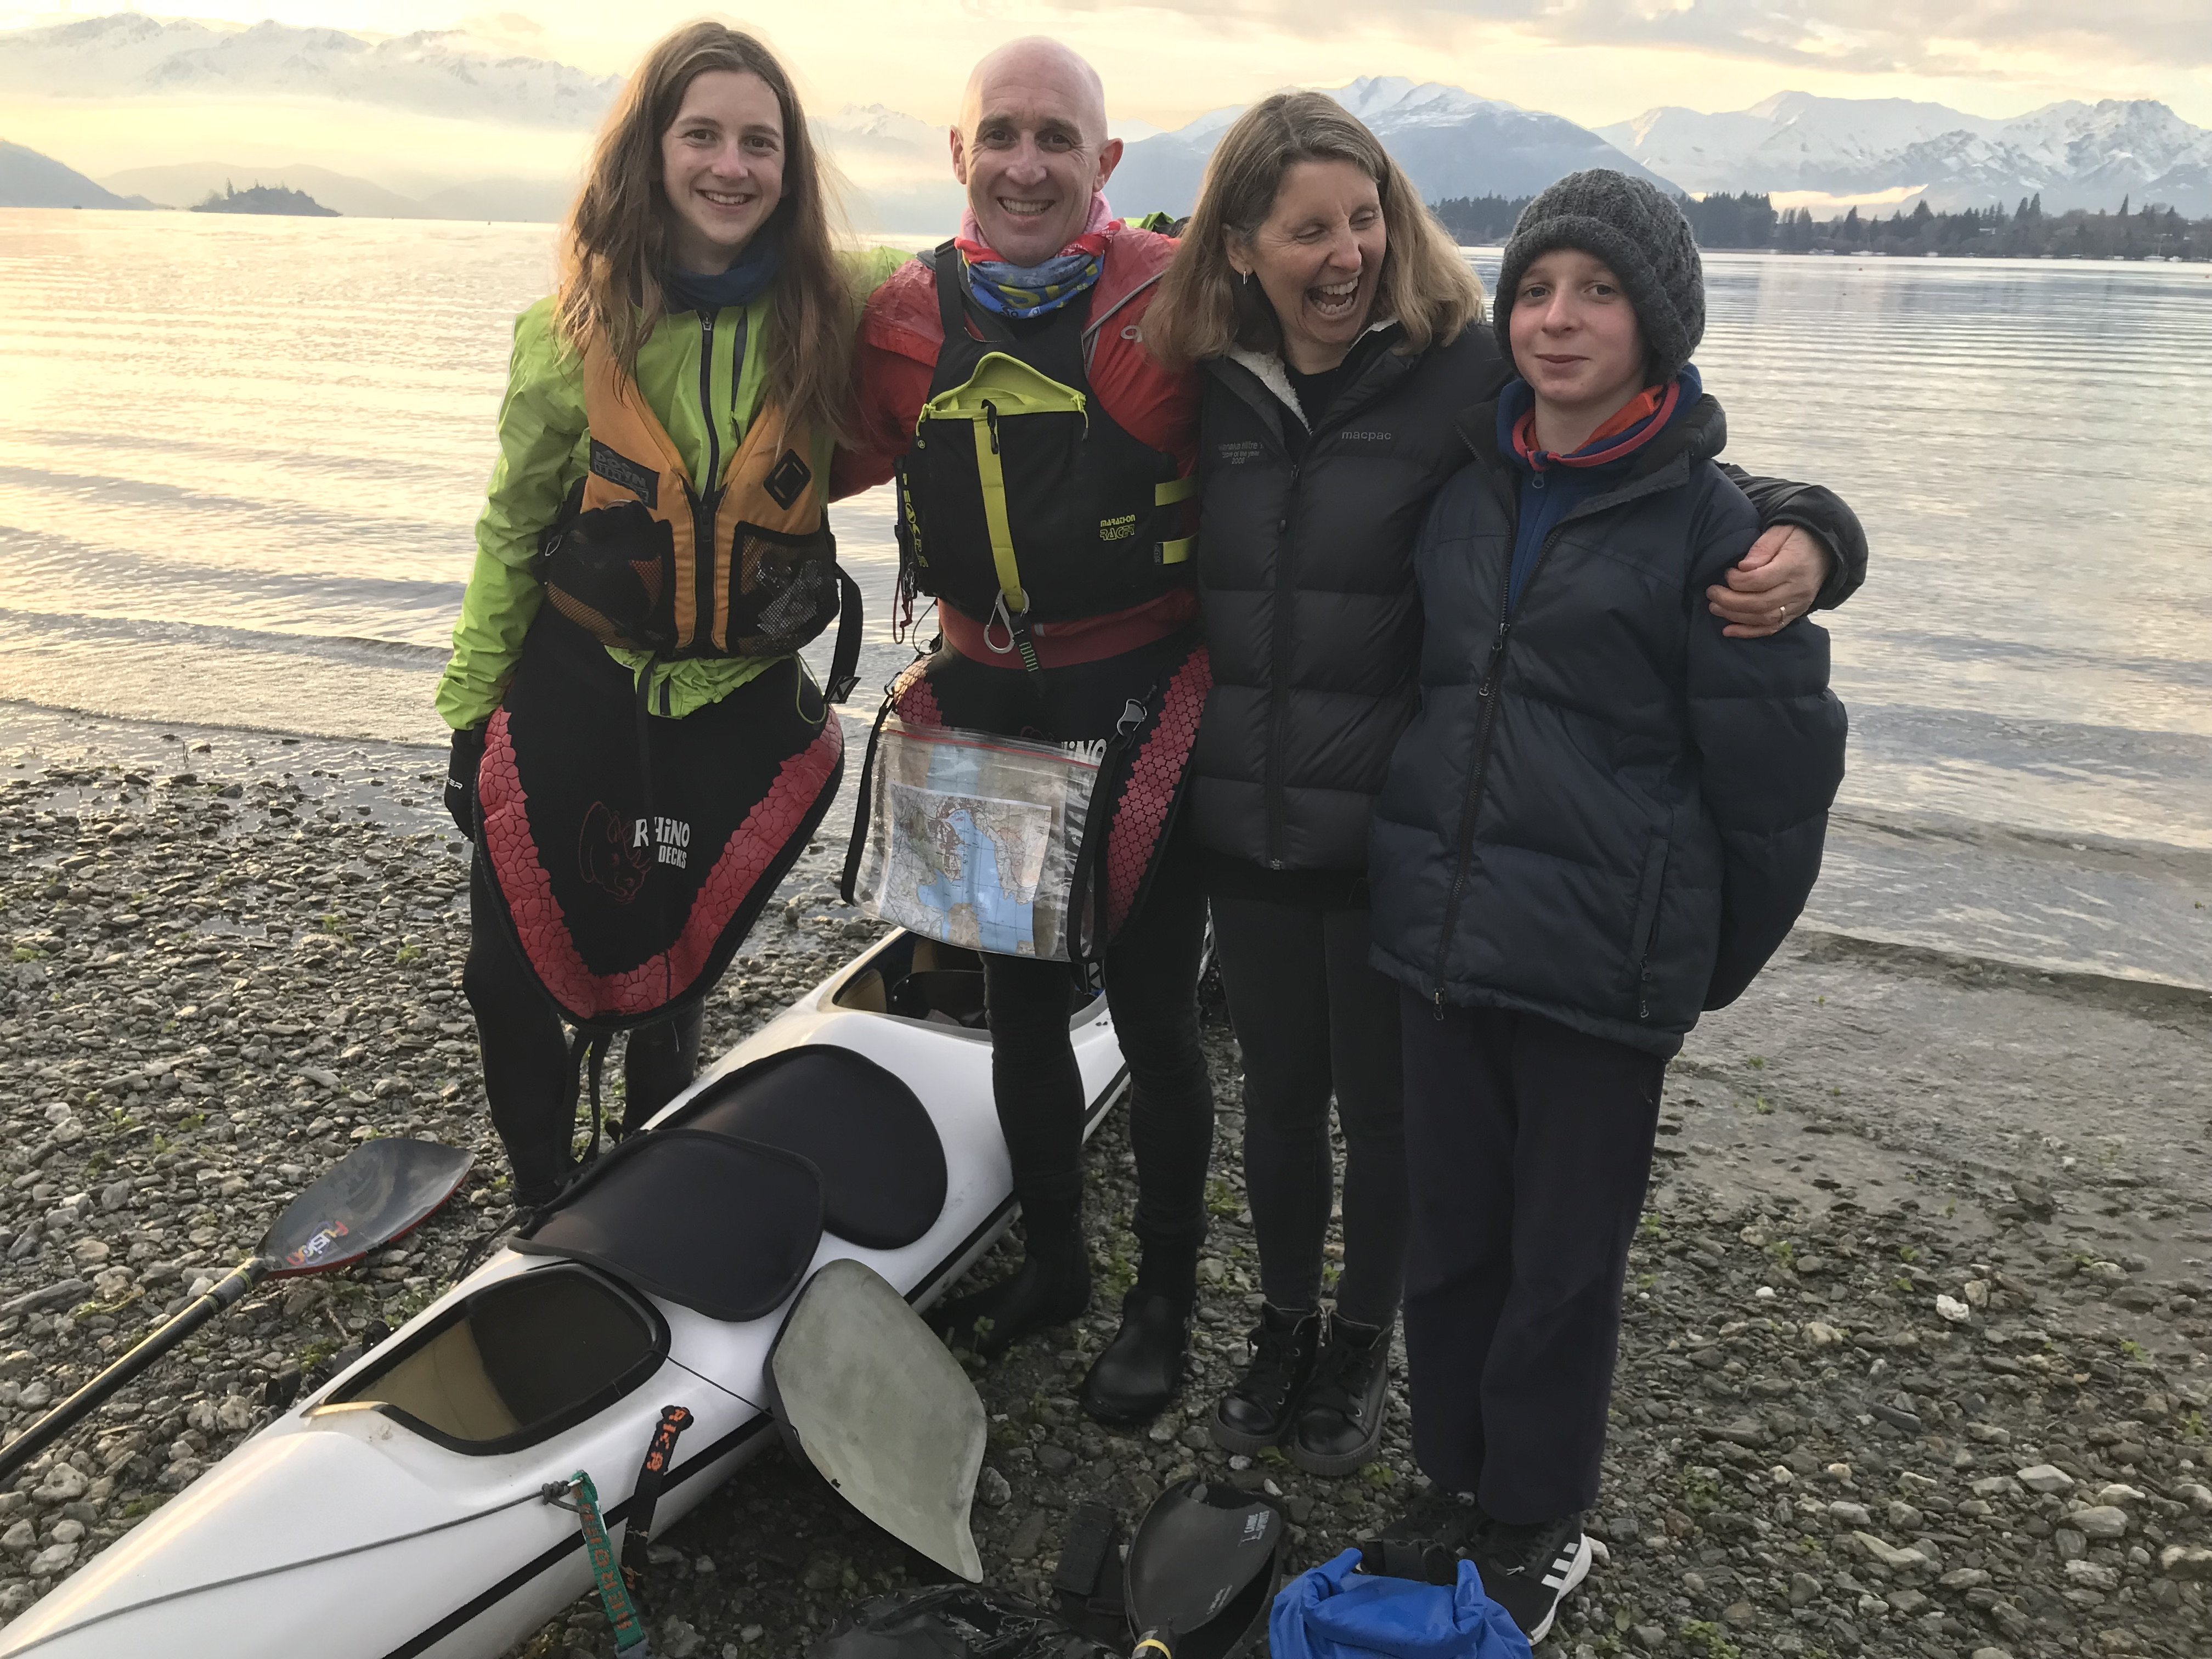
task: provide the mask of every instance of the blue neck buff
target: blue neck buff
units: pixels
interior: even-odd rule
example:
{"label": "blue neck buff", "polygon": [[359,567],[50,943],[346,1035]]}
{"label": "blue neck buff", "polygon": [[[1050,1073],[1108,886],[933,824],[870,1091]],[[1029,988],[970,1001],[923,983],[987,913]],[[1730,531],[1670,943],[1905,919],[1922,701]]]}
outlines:
{"label": "blue neck buff", "polygon": [[1088,234],[1064,252],[1032,267],[1019,267],[991,257],[989,252],[963,240],[957,243],[970,295],[987,310],[1017,319],[1032,318],[1057,311],[1091,290],[1103,271],[1103,236]]}
{"label": "blue neck buff", "polygon": [[727,270],[714,274],[693,273],[670,267],[660,274],[667,312],[712,311],[749,305],[769,287],[777,275],[781,262],[778,238],[765,228],[752,238]]}

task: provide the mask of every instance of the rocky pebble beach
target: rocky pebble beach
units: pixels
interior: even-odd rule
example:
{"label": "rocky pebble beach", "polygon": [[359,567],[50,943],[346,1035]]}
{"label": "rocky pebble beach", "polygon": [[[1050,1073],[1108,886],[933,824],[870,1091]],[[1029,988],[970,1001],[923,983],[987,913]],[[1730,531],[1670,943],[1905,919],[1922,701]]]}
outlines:
{"label": "rocky pebble beach", "polygon": [[[1742,1006],[1706,1023],[1672,1073],[1652,1201],[1634,1249],[1595,1570],[1542,1651],[1552,1656],[2212,1656],[2212,1194],[2203,1087],[2212,1000],[2187,991],[2098,986],[1801,933]],[[0,1494],[0,1618],[12,1617],[431,1298],[508,1212],[459,980],[466,941],[466,852],[434,807],[443,756],[423,749],[84,724],[0,741],[0,1050],[7,1066],[0,1193],[0,1431],[17,1431],[241,1258],[284,1202],[355,1142],[385,1134],[429,1136],[476,1152],[478,1170],[459,1199],[415,1235],[346,1273],[270,1285],[154,1370]],[[1085,1419],[1073,1396],[1133,1273],[1131,1164],[1117,1114],[1092,1143],[1093,1242],[1099,1282],[1090,1318],[975,1372],[993,1426],[975,1525],[992,1583],[1041,1595],[1075,1505],[1104,1500],[1129,1524],[1163,1484],[1194,1472],[1267,1492],[1285,1508],[1297,1567],[1382,1524],[1418,1488],[1399,1396],[1383,1458],[1356,1477],[1332,1481],[1213,1449],[1205,1416],[1242,1363],[1258,1276],[1239,1178],[1237,1046],[1217,1012],[1207,1037],[1222,1110],[1192,1377],[1182,1404],[1148,1428],[1110,1432]],[[781,1451],[770,1451],[656,1545],[646,1591],[659,1653],[795,1659],[854,1601],[945,1576],[870,1526]],[[709,1007],[710,1051],[751,1030],[874,935],[832,892],[833,836],[800,861]],[[597,1604],[582,1601],[519,1650],[534,1659],[613,1651]]]}

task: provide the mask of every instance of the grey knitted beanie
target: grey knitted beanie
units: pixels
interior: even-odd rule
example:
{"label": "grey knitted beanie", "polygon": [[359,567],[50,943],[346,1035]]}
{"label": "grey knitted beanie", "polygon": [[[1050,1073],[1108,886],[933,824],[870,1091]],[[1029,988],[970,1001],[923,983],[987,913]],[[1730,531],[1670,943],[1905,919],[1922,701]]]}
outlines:
{"label": "grey knitted beanie", "polygon": [[1607,168],[1570,173],[1543,191],[1524,210],[1505,249],[1492,313],[1500,352],[1512,361],[1510,324],[1514,295],[1529,264],[1543,253],[1559,248],[1575,248],[1603,261],[1620,280],[1636,313],[1650,357],[1655,383],[1671,379],[1690,359],[1701,339],[1705,322],[1702,262],[1692,228],[1677,203],[1653,185]]}

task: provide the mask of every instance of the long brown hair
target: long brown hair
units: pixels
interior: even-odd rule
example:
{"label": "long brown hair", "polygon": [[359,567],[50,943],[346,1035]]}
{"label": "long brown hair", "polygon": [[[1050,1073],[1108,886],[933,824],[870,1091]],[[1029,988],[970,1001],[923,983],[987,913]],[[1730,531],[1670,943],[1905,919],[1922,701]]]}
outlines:
{"label": "long brown hair", "polygon": [[757,234],[779,237],[781,267],[773,289],[768,394],[791,417],[833,439],[840,436],[857,314],[851,287],[835,252],[826,173],[791,79],[772,52],[757,38],[708,20],[680,27],[655,45],[631,76],[602,128],[584,184],[564,227],[557,322],[564,340],[580,353],[589,340],[600,340],[626,371],[634,371],[638,351],[665,313],[659,274],[668,260],[670,209],[662,187],[662,140],[696,76],[718,70],[757,75],[776,96],[781,119],[785,156],[782,198]]}
{"label": "long brown hair", "polygon": [[1197,205],[1182,233],[1180,248],[1144,321],[1146,341],[1161,362],[1177,367],[1226,355],[1232,347],[1280,353],[1280,322],[1257,282],[1241,282],[1229,258],[1229,243],[1248,244],[1270,216],[1285,176],[1297,163],[1315,160],[1348,161],[1375,180],[1388,241],[1376,291],[1374,317],[1395,319],[1403,329],[1402,351],[1449,343],[1484,314],[1481,285],[1421,200],[1418,189],[1364,125],[1322,93],[1273,94],[1247,110],[1228,130],[1209,161]]}

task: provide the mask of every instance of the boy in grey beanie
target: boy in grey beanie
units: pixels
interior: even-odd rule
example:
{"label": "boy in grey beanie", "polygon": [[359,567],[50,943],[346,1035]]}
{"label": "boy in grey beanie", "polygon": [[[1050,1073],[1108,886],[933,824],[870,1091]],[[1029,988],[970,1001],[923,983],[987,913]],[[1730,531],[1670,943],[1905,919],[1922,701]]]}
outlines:
{"label": "boy in grey beanie", "polygon": [[1561,248],[1577,249],[1601,261],[1620,278],[1636,312],[1650,354],[1649,373],[1655,384],[1667,380],[1689,362],[1703,336],[1705,313],[1701,257],[1690,224],[1678,204],[1653,185],[1609,169],[1591,169],[1568,175],[1546,190],[1526,207],[1504,251],[1492,320],[1500,349],[1510,362],[1514,355],[1509,331],[1515,294],[1529,264],[1545,252]]}
{"label": "boy in grey beanie", "polygon": [[1528,1640],[1541,1642],[1595,1556],[1582,1519],[1598,1499],[1626,1260],[1647,1190],[1665,1066],[1701,1014],[1741,995],[1795,922],[1819,872],[1827,811],[1841,777],[1846,722],[1828,686],[1827,638],[1802,618],[1755,642],[1729,641],[1703,597],[1753,546],[1759,515],[1717,462],[1726,426],[1688,359],[1704,328],[1701,264],[1680,210],[1650,186],[1609,172],[1566,179],[1531,204],[1507,249],[1496,326],[1520,376],[1456,422],[1472,459],[1437,495],[1413,553],[1424,621],[1419,710],[1395,747],[1370,834],[1371,964],[1399,982],[1409,1228],[1403,1314],[1415,1457],[1432,1488],[1392,1533],[1460,1547]]}

